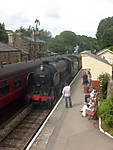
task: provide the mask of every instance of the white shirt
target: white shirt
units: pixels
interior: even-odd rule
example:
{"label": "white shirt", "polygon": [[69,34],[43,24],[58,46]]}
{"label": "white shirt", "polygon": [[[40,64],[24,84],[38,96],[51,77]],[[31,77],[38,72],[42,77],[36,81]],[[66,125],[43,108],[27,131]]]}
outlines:
{"label": "white shirt", "polygon": [[92,110],[86,106],[88,105],[85,104],[82,109],[81,112],[82,110],[82,116],[85,117],[86,117],[87,113],[87,110],[91,110],[90,111]]}
{"label": "white shirt", "polygon": [[70,86],[66,86],[64,87],[62,92],[63,96],[68,97],[70,96],[70,88],[71,90]]}
{"label": "white shirt", "polygon": [[90,95],[91,99],[92,98],[95,96],[94,93],[91,92]]}
{"label": "white shirt", "polygon": [[96,90],[94,88],[90,94],[90,97],[93,98],[94,97],[96,93],[95,94]]}

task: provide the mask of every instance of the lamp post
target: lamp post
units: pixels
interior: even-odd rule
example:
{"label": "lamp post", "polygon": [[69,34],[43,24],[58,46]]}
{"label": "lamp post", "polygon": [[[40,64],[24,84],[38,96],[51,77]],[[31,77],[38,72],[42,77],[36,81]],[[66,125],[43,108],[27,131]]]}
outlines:
{"label": "lamp post", "polygon": [[40,25],[40,22],[37,18],[35,21],[35,25],[34,26],[36,27],[32,27],[33,31],[33,37],[34,41],[33,48],[33,53],[34,57],[33,55],[34,61],[36,57],[36,50],[37,44],[36,45],[37,41],[37,40],[39,37],[39,32],[38,25]]}
{"label": "lamp post", "polygon": [[36,27],[36,31],[38,31],[38,23],[40,26],[40,22],[37,18],[35,21]]}
{"label": "lamp post", "polygon": [[32,27],[33,32],[32,33],[33,37],[32,35],[33,40],[32,45],[33,54],[32,52],[33,56],[32,54],[33,57],[33,60],[35,60],[35,41],[36,43],[35,36],[35,29],[36,28]]}

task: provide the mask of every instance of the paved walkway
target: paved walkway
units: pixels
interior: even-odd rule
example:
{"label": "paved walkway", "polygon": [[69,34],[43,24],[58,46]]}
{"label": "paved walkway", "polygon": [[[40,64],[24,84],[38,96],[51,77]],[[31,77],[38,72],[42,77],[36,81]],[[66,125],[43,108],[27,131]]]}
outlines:
{"label": "paved walkway", "polygon": [[84,96],[83,92],[82,83],[81,77],[77,78],[79,79],[73,84],[72,92],[73,91],[72,97],[73,103],[73,108],[65,108],[65,107],[63,99],[59,106],[55,111],[47,123],[45,127],[40,135],[33,145],[31,149],[32,150],[113,150],[113,139],[110,138],[100,132],[98,128],[94,126],[94,122],[90,121],[89,121],[87,117],[85,118],[81,117],[81,115],[80,110],[83,105],[84,100]]}

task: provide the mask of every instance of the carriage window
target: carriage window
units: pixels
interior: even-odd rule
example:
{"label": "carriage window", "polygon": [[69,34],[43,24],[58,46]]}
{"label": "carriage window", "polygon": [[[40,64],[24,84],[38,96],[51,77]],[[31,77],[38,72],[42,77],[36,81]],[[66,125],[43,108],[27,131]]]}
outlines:
{"label": "carriage window", "polygon": [[9,94],[9,86],[7,81],[3,81],[1,82],[0,83],[0,96],[3,96],[7,94],[8,92]]}
{"label": "carriage window", "polygon": [[21,80],[16,80],[14,83],[15,88],[19,88],[23,85],[22,84]]}

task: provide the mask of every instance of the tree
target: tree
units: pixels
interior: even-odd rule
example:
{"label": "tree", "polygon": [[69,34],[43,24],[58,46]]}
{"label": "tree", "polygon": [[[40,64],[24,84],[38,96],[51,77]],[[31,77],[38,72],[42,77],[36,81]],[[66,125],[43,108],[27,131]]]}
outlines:
{"label": "tree", "polygon": [[63,31],[65,32],[61,32],[60,35],[64,40],[64,42],[66,45],[75,46],[76,46],[76,34],[74,32],[70,31]]}
{"label": "tree", "polygon": [[47,46],[50,51],[58,53],[65,53],[67,50],[68,49],[67,46],[64,45],[64,39],[60,36],[56,36],[56,37],[51,39],[48,43]]}
{"label": "tree", "polygon": [[68,51],[69,52],[70,50],[70,52],[74,51],[74,47],[76,46],[76,34],[74,32],[70,31],[63,31],[65,32],[61,32],[60,35],[58,35],[50,41],[48,43],[48,49],[51,51],[59,53],[66,53]]}
{"label": "tree", "polygon": [[71,31],[63,31],[65,32],[61,32],[60,35],[58,35],[50,41],[48,43],[48,49],[51,51],[59,53],[60,52],[64,53],[68,51],[69,52],[73,52],[74,50],[74,46],[75,48],[78,44],[79,48],[79,52],[86,50],[91,50],[92,52],[96,50],[96,51],[98,50],[98,46],[97,39],[95,38],[89,37],[82,35],[83,36],[77,35],[73,32]]}
{"label": "tree", "polygon": [[43,29],[42,29],[38,32],[40,32],[40,39],[43,40],[47,42],[50,40],[51,40],[52,36],[51,32]]}
{"label": "tree", "polygon": [[100,48],[103,48],[103,38],[102,40],[103,36],[103,35],[105,31],[113,26],[113,17],[109,17],[101,20],[97,29],[97,31],[96,35]]}
{"label": "tree", "polygon": [[21,32],[24,36],[28,36],[31,37],[33,30],[31,26],[29,26],[29,28],[20,27],[20,28],[15,31],[17,32]]}
{"label": "tree", "polygon": [[113,25],[112,27],[105,30],[102,36],[102,46],[103,48],[111,46],[113,46]]}
{"label": "tree", "polygon": [[0,23],[0,41],[6,43],[8,43],[8,35],[5,29],[5,24],[4,23]]}
{"label": "tree", "polygon": [[[39,36],[39,37],[41,40],[48,41],[51,39],[52,35],[50,31],[47,31],[43,29],[39,30],[38,28]],[[32,37],[32,34],[34,29],[30,26],[29,27],[29,28],[20,27],[20,28],[16,30],[16,32],[20,32],[25,36]],[[36,26],[36,28],[37,28],[37,27]]]}
{"label": "tree", "polygon": [[96,50],[97,52],[99,48],[98,46],[97,39],[96,38],[88,37],[84,35],[80,36],[81,35],[77,35],[77,43],[79,46],[79,52],[86,50],[89,50],[93,52]]}

